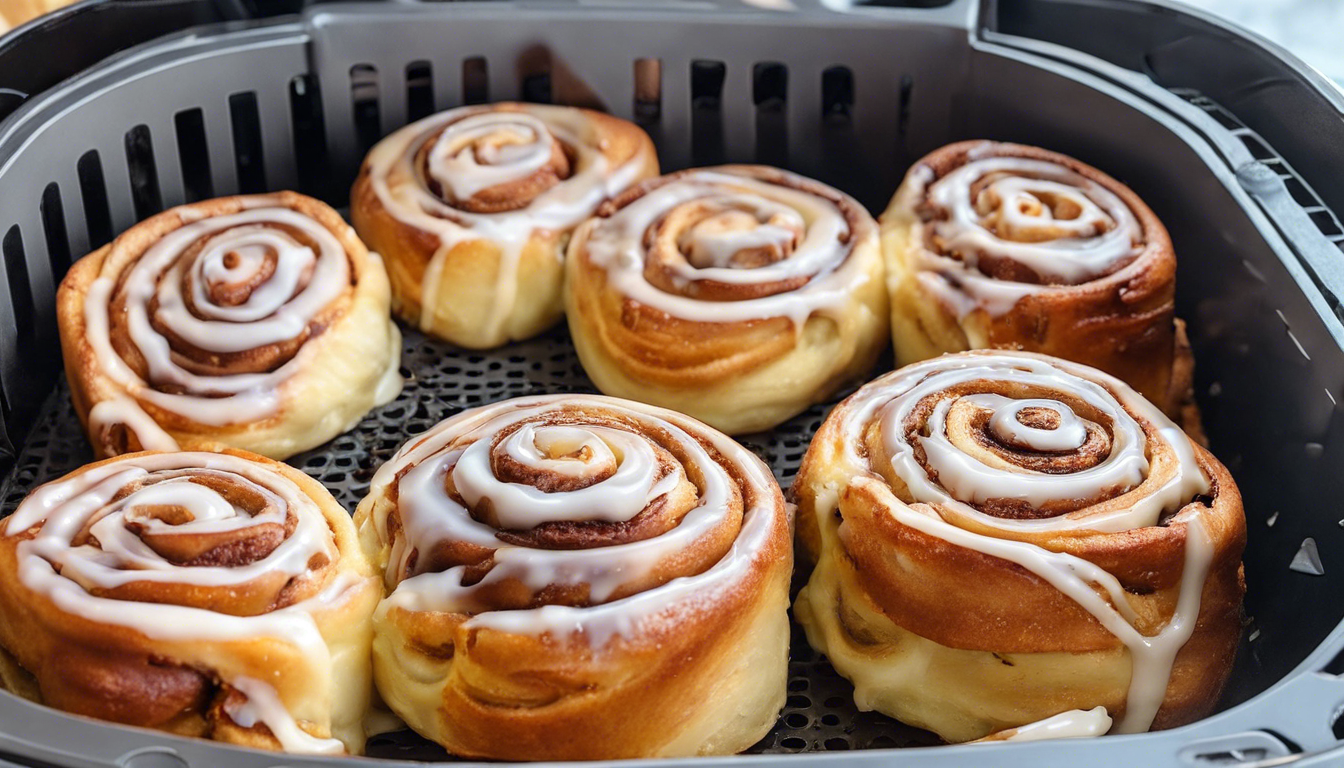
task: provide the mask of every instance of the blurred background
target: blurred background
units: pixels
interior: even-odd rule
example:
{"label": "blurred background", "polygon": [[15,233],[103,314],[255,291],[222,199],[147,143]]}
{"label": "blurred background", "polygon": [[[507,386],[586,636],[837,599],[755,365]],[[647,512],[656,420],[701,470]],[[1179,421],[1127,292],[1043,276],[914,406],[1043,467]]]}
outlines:
{"label": "blurred background", "polygon": [[1222,16],[1279,44],[1339,83],[1344,84],[1344,0],[1183,0],[1187,4]]}
{"label": "blurred background", "polygon": [[0,0],[0,33],[56,8],[70,4],[71,0]]}
{"label": "blurred background", "polygon": [[[1339,83],[1344,84],[1344,12],[1344,0],[1184,0],[1187,4],[1222,16],[1253,31],[1286,48]],[[74,0],[0,0],[0,33],[56,8],[70,4]]]}

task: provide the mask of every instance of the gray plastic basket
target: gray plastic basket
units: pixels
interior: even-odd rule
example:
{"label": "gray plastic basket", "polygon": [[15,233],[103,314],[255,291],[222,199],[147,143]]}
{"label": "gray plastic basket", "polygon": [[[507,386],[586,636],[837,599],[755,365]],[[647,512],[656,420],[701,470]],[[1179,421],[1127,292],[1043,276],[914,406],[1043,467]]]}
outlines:
{"label": "gray plastic basket", "polygon": [[[1214,449],[1234,471],[1245,496],[1251,533],[1246,559],[1248,628],[1222,711],[1198,724],[1159,733],[1070,742],[891,749],[932,743],[928,736],[852,706],[847,685],[795,638],[788,705],[776,730],[748,756],[693,761],[706,766],[798,760],[855,765],[1206,766],[1240,764],[1344,765],[1338,742],[1344,632],[1344,429],[1337,400],[1344,397],[1344,262],[1337,211],[1344,207],[1344,98],[1317,75],[1273,49],[1194,13],[1125,0],[956,0],[930,9],[798,0],[785,12],[722,0],[631,3],[624,0],[522,0],[444,4],[364,3],[316,6],[300,17],[202,27],[126,51],[31,99],[0,125],[0,384],[10,468],[0,494],[6,512],[33,486],[88,459],[59,372],[53,289],[69,262],[143,217],[168,206],[217,194],[295,187],[341,204],[366,146],[414,116],[478,99],[550,99],[580,80],[610,112],[639,121],[655,137],[665,169],[725,161],[770,161],[835,184],[879,211],[911,161],[945,142],[976,137],[1025,141],[1068,152],[1123,179],[1150,203],[1170,228],[1180,258],[1178,310],[1191,324],[1201,400]],[[563,331],[484,355],[457,352],[408,332],[404,368],[413,381],[402,396],[332,443],[294,460],[353,508],[374,469],[406,436],[463,407],[519,394],[590,389]],[[0,694],[0,760],[63,766],[308,766],[332,761],[235,749],[71,717]],[[817,408],[774,431],[748,440],[787,483],[825,409]],[[444,757],[411,737],[376,741],[373,764]],[[660,61],[662,89],[658,102],[635,102],[634,68],[647,58]],[[1308,537],[1320,553],[1322,576],[1288,568]]]}

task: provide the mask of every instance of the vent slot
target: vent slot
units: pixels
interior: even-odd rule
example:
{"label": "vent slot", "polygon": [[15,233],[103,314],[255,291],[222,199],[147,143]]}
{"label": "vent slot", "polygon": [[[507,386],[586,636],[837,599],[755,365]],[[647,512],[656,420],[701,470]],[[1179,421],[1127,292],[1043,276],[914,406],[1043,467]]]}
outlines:
{"label": "vent slot", "polygon": [[65,223],[63,205],[58,184],[52,182],[46,186],[41,198],[40,211],[49,260],[51,265],[54,282],[59,282],[72,264],[71,251]]}
{"label": "vent slot", "polygon": [[246,195],[267,191],[260,120],[256,94],[251,92],[232,94],[229,98],[231,125],[239,190]]}
{"label": "vent slot", "polygon": [[547,104],[554,103],[552,65],[550,50],[537,45],[519,56],[518,66],[520,78],[519,85],[520,100],[525,102]]}
{"label": "vent slot", "polygon": [[483,104],[489,101],[488,66],[486,59],[480,55],[465,59],[462,63],[462,83],[463,103],[467,105]]}
{"label": "vent slot", "polygon": [[142,220],[162,211],[162,205],[149,127],[143,124],[136,126],[125,134],[124,141],[134,210],[138,220]]}
{"label": "vent slot", "polygon": [[289,94],[298,188],[304,193],[321,196],[328,184],[326,165],[327,149],[320,93],[315,76],[311,75],[299,75],[290,80]]}
{"label": "vent slot", "polygon": [[854,79],[852,70],[843,66],[831,66],[822,72],[822,115],[824,120],[848,120],[855,102]]}
{"label": "vent slot", "polygon": [[873,160],[866,150],[865,143],[858,134],[856,123],[852,118],[852,110],[855,100],[853,71],[843,66],[831,66],[821,73],[821,107],[818,133],[821,162],[813,171],[817,178],[865,200],[891,194],[886,187],[886,172],[860,173],[859,169],[872,168]]}
{"label": "vent slot", "polygon": [[1255,159],[1260,160],[1269,160],[1277,157],[1275,153],[1269,149],[1259,137],[1251,134],[1241,134],[1239,137],[1243,144],[1250,152]]}
{"label": "vent slot", "polygon": [[32,354],[40,351],[31,348],[31,343],[34,337],[37,321],[33,296],[28,274],[22,237],[18,225],[12,225],[0,243],[0,252],[3,256],[17,329],[18,347],[21,355]]}
{"label": "vent slot", "polygon": [[697,109],[720,110],[723,87],[726,77],[726,64],[720,61],[697,60],[691,64],[691,87],[692,107]]}
{"label": "vent slot", "polygon": [[786,166],[789,158],[787,130],[787,93],[788,71],[783,64],[776,62],[762,62],[754,65],[752,95],[756,110],[756,130],[755,159],[757,163],[774,166]]}
{"label": "vent slot", "polygon": [[1341,230],[1340,226],[1334,215],[1328,210],[1323,208],[1307,209],[1309,216],[1320,231],[1329,238],[1338,238],[1344,235],[1344,230]]}
{"label": "vent slot", "polygon": [[696,60],[691,63],[691,143],[692,165],[717,165],[725,162],[725,155],[722,107],[722,96],[726,75],[726,64],[720,61]]}
{"label": "vent slot", "polygon": [[357,64],[350,69],[351,97],[355,131],[360,155],[365,154],[381,137],[378,73],[372,64]]}
{"label": "vent slot", "polygon": [[205,129],[203,111],[199,107],[178,112],[174,117],[178,154],[182,177],[185,202],[190,203],[210,198],[214,196],[209,157],[209,151]]}
{"label": "vent slot", "polygon": [[912,77],[907,74],[901,77],[898,95],[897,134],[903,145],[908,132],[914,83]]}
{"label": "vent slot", "polygon": [[634,61],[634,86],[632,114],[636,123],[649,124],[659,122],[661,115],[662,87],[662,63],[660,59],[652,58],[643,58]]}
{"label": "vent slot", "polygon": [[420,59],[407,65],[405,74],[406,80],[407,118],[410,123],[433,114],[435,110],[431,63]]}
{"label": "vent slot", "polygon": [[110,208],[106,190],[104,174],[97,150],[89,150],[76,162],[90,246],[95,248],[112,241],[112,228]]}
{"label": "vent slot", "polygon": [[1285,186],[1290,194],[1298,205],[1304,208],[1308,208],[1320,205],[1320,201],[1315,196],[1305,185],[1302,181],[1294,177],[1283,178]]}

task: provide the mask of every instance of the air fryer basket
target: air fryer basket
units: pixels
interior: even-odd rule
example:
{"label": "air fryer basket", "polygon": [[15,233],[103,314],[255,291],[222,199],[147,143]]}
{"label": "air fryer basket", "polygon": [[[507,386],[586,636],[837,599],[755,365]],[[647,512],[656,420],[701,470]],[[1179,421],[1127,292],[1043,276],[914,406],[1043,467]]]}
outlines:
{"label": "air fryer basket", "polygon": [[[1144,197],[1169,227],[1179,256],[1178,313],[1188,320],[1198,362],[1198,392],[1215,453],[1230,466],[1245,496],[1250,533],[1246,559],[1248,627],[1220,714],[1175,731],[1094,740],[905,749],[902,765],[1127,765],[1336,764],[1344,661],[1344,476],[1339,398],[1344,397],[1344,334],[1338,297],[1344,289],[1343,231],[1331,208],[1344,211],[1344,98],[1312,72],[1202,16],[1129,0],[950,0],[946,2],[795,0],[792,10],[771,10],[733,1],[518,0],[511,2],[333,4],[270,22],[215,24],[159,39],[109,59],[30,99],[0,125],[0,400],[3,404],[1,514],[11,510],[28,490],[89,458],[59,373],[53,290],[70,261],[164,207],[222,194],[292,188],[341,204],[363,153],[377,138],[421,114],[479,100],[594,100],[650,131],[666,170],[727,160],[780,164],[845,189],[879,212],[913,159],[946,142],[977,137],[1024,141],[1067,152],[1114,174]],[[409,435],[462,408],[524,393],[591,390],[561,329],[535,340],[487,353],[462,353],[408,331],[403,367],[411,382],[399,400],[372,413],[356,430],[294,460],[353,509],[374,470]],[[69,717],[0,693],[0,759],[64,766],[309,766],[333,761],[248,751]],[[695,760],[705,766],[780,760],[776,753],[872,749],[806,758],[877,766],[895,758],[882,747],[931,745],[930,736],[853,707],[848,686],[795,636],[789,701],[778,728],[747,757]],[[826,408],[817,407],[773,432],[746,439],[787,483]],[[444,760],[442,752],[405,736],[376,741],[375,755],[400,760]],[[636,100],[634,71],[658,61],[662,86],[658,100]],[[1288,568],[1309,537],[1325,573]]]}

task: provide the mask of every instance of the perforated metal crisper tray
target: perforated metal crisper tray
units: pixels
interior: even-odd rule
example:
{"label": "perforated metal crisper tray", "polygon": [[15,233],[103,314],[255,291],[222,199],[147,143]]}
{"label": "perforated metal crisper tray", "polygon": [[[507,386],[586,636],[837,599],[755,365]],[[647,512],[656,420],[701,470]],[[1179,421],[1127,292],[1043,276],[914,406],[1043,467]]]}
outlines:
{"label": "perforated metal crisper tray", "polygon": [[[1025,141],[1070,153],[1113,174],[1138,191],[1170,228],[1179,256],[1178,312],[1190,321],[1207,432],[1243,488],[1251,531],[1246,560],[1249,625],[1222,711],[1204,721],[1172,731],[1080,741],[921,748],[931,737],[852,706],[849,687],[795,637],[788,704],[775,731],[748,756],[675,762],[711,766],[798,760],[861,766],[1095,766],[1338,765],[1344,638],[1344,421],[1336,401],[1344,396],[1343,233],[1333,210],[1344,210],[1344,98],[1308,69],[1199,15],[1127,0],[954,0],[932,8],[890,7],[900,1],[793,0],[789,11],[719,0],[630,3],[623,0],[498,1],[443,4],[369,3],[317,5],[301,16],[203,27],[130,49],[29,99],[0,123],[0,366],[6,511],[32,486],[88,459],[58,373],[53,289],[72,259],[166,206],[222,194],[294,187],[341,205],[362,154],[377,138],[421,114],[471,101],[517,98],[597,103],[648,128],[667,170],[728,160],[779,164],[840,187],[879,211],[911,161],[943,143],[973,137]],[[408,436],[458,409],[512,395],[589,389],[562,330],[488,355],[460,353],[408,332],[404,364],[412,381],[399,399],[369,416],[356,430],[295,461],[353,508],[375,467]],[[311,766],[333,761],[248,751],[77,719],[0,694],[0,761],[89,767]],[[769,434],[747,439],[786,484],[825,408],[817,408]],[[374,742],[378,759],[441,760],[442,752],[405,735]],[[658,59],[663,82],[659,99],[635,99],[635,62]],[[1318,551],[1324,572],[1288,568],[1308,537]]]}

